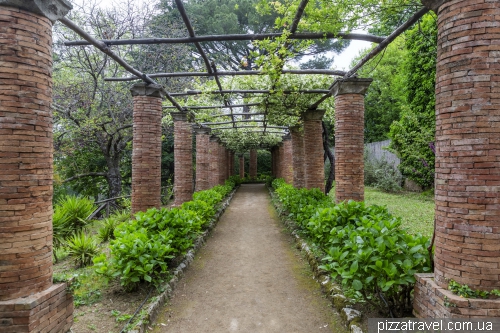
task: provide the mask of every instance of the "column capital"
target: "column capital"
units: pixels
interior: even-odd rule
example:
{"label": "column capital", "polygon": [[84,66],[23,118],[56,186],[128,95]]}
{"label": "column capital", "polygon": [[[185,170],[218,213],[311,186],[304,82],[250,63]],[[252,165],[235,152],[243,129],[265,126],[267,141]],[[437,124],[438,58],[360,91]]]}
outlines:
{"label": "column capital", "polygon": [[287,134],[283,136],[282,139],[284,141],[288,141],[292,139],[292,138],[290,134]]}
{"label": "column capital", "polygon": [[344,94],[360,94],[364,95],[369,87],[373,80],[374,79],[368,78],[349,78],[347,79],[338,79],[335,81],[331,90],[333,96],[336,96]]}
{"label": "column capital", "polygon": [[193,129],[196,134],[210,134],[211,132],[211,128],[207,127],[202,127],[198,125],[193,125]]}
{"label": "column capital", "polygon": [[73,7],[69,1],[65,0],[0,0],[0,6],[15,7],[36,14],[43,16],[54,22],[64,17]]}
{"label": "column capital", "polygon": [[316,109],[314,110],[307,110],[307,111],[303,113],[303,120],[305,121],[322,120],[325,110],[323,109]]}
{"label": "column capital", "polygon": [[190,122],[192,118],[190,113],[188,112],[170,112],[171,115],[174,122],[179,121]]}
{"label": "column capital", "polygon": [[444,3],[448,1],[449,0],[421,0],[422,4],[426,7],[433,11],[437,14],[439,9]]}
{"label": "column capital", "polygon": [[130,89],[132,96],[144,96],[157,97],[161,98],[165,97],[166,93],[163,87],[163,86],[156,84],[147,84],[144,82],[140,82],[142,83],[137,83],[133,85]]}
{"label": "column capital", "polygon": [[211,142],[215,142],[220,143],[220,138],[214,135],[211,135],[209,139]]}

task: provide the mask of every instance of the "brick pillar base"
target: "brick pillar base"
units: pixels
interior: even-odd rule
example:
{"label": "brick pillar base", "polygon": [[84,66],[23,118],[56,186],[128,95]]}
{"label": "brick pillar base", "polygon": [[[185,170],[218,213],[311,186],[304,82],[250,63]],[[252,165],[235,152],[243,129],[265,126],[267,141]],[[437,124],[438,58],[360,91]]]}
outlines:
{"label": "brick pillar base", "polygon": [[294,187],[298,188],[302,188],[305,186],[304,163],[304,143],[302,129],[298,127],[292,127],[290,130],[292,145],[292,152],[293,174],[293,183]]}
{"label": "brick pillar base", "polygon": [[132,214],[149,209],[154,207],[159,209],[161,205],[161,136],[162,100],[165,94],[161,85],[147,85],[144,83],[139,83],[132,86],[131,91],[133,98],[133,134],[132,167],[132,189],[131,210]]}
{"label": "brick pillar base", "polygon": [[183,112],[171,112],[174,123],[174,206],[179,206],[183,203],[192,200],[193,190],[192,136],[192,127],[188,120],[188,114]]}
{"label": "brick pillar base", "polygon": [[292,141],[291,136],[288,135],[283,138],[283,177],[286,182],[290,184],[293,184],[293,178],[294,173],[293,168],[293,158]]}
{"label": "brick pillar base", "polygon": [[[471,318],[500,317],[500,300],[478,300],[457,298],[446,291],[450,278],[475,290],[500,289],[500,106],[499,91],[500,73],[498,69],[500,50],[498,43],[500,5],[499,1],[471,0],[437,1],[425,0],[424,3],[438,12],[438,50],[436,84],[436,144],[435,193],[436,197],[435,268],[433,275],[419,276],[414,301],[414,312],[417,317],[441,317],[450,316]],[[446,295],[449,299],[446,307],[443,300]]]}
{"label": "brick pillar base", "polygon": [[52,25],[51,21],[63,17],[72,6],[68,3],[50,1],[13,2],[28,7],[24,9],[0,6],[0,103],[0,292],[0,332],[18,332],[23,333],[46,332],[52,333],[67,332],[73,321],[73,304],[72,295],[67,293],[66,284],[52,285],[52,241],[53,149],[52,126]]}
{"label": "brick pillar base", "polygon": [[239,174],[240,178],[244,178],[245,176],[245,168],[244,155],[240,155],[239,158]]}
{"label": "brick pillar base", "polygon": [[303,118],[304,122],[304,145],[305,177],[305,189],[319,188],[323,193],[325,189],[324,162],[323,156],[324,156],[322,132],[322,118],[324,114],[324,110],[305,111]]}
{"label": "brick pillar base", "polygon": [[256,179],[257,177],[257,150],[253,149],[250,150],[249,159],[249,177],[252,179]]}
{"label": "brick pillar base", "polygon": [[335,99],[335,184],[336,203],[349,200],[364,201],[364,196],[364,95],[373,79],[364,79],[352,78],[345,80],[340,80],[335,82],[333,88]]}
{"label": "brick pillar base", "polygon": [[209,142],[210,134],[210,128],[195,128],[196,136],[196,185],[195,190],[198,191],[206,190],[210,188],[209,176],[210,160],[209,150],[210,140]]}

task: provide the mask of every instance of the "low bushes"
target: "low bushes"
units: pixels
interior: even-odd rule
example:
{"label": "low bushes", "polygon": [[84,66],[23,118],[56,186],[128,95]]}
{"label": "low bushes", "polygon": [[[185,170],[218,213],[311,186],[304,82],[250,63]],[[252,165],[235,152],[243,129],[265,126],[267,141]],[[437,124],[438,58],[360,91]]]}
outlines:
{"label": "low bushes", "polygon": [[341,283],[349,296],[355,298],[361,298],[379,309],[384,309],[385,314],[400,317],[411,311],[411,295],[415,282],[414,273],[430,271],[429,255],[426,249],[430,239],[420,235],[411,235],[404,229],[400,228],[401,220],[391,215],[384,206],[367,206],[362,202],[349,201],[336,205],[319,190],[296,189],[279,178],[273,182],[273,186],[280,201],[290,217],[297,222],[299,228],[306,238],[309,238],[324,255],[322,268]]}
{"label": "low bushes", "polygon": [[111,257],[109,260],[104,254],[94,259],[97,272],[111,278],[119,277],[123,287],[128,290],[133,290],[140,282],[144,281],[156,284],[162,280],[174,258],[184,255],[193,245],[197,238],[214,216],[216,211],[216,205],[232,190],[235,185],[234,181],[228,180],[223,186],[219,185],[209,190],[198,192],[193,195],[193,200],[171,209],[164,208],[160,209],[153,208],[146,211],[137,213],[134,220],[125,222],[117,226],[114,232],[115,239],[110,242]]}

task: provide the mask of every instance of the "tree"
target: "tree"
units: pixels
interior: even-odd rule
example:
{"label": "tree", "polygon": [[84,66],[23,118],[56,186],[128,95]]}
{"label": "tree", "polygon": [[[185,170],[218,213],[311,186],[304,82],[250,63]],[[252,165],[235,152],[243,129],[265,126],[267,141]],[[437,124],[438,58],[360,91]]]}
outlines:
{"label": "tree", "polygon": [[406,85],[405,93],[407,106],[402,109],[400,119],[392,124],[389,135],[392,141],[389,148],[399,156],[401,160],[399,167],[403,175],[413,180],[424,188],[431,188],[434,183],[434,164],[435,160],[434,151],[435,123],[435,86],[437,43],[437,29],[436,18],[431,14],[427,14],[420,23],[406,34],[407,39],[406,44],[408,51],[408,56],[404,66]]}
{"label": "tree", "polygon": [[[183,3],[197,35],[254,34],[280,32],[282,27],[276,27],[275,23],[278,16],[276,12],[262,12],[257,10],[258,0],[190,0]],[[220,67],[228,70],[255,69],[259,67],[254,61],[256,55],[266,54],[268,51],[249,41],[225,41],[223,42],[206,42],[202,43],[203,50]],[[348,41],[320,40],[311,44],[308,48],[297,55],[297,61],[306,56],[313,56],[325,52],[337,53],[349,45]],[[162,13],[154,18],[159,22],[174,24],[183,24],[179,13],[173,1],[162,0],[160,6]],[[333,60],[333,54],[329,53],[328,56],[323,55],[318,59],[306,60],[302,68],[329,68]],[[190,50],[199,57],[198,51],[193,45]],[[197,64],[197,68],[205,68],[201,60]]]}
{"label": "tree", "polygon": [[[122,186],[122,172],[121,167],[132,140],[132,99],[129,91],[130,83],[105,82],[103,78],[125,75],[124,71],[104,54],[90,46],[74,47],[63,47],[60,41],[80,39],[76,34],[58,23],[55,28],[55,53],[54,70],[55,140],[57,169],[64,181],[73,183],[78,190],[94,195],[101,192],[109,197],[120,197]],[[152,15],[152,9],[146,5],[138,7],[129,2],[124,2],[112,9],[101,9],[94,2],[85,4],[71,13],[70,18],[100,39],[129,38],[148,34],[149,24],[148,20]],[[134,46],[132,47],[115,47],[113,51],[139,68],[160,68],[175,71],[183,61],[183,54],[179,48],[169,49],[166,45],[163,53],[157,57],[148,56],[149,47]],[[100,179],[106,179],[107,188],[103,188]],[[164,82],[172,86],[173,81]]]}
{"label": "tree", "polygon": [[[368,90],[365,96],[365,123],[364,138],[366,143],[387,140],[391,125],[394,121],[399,120],[402,106],[406,103],[404,92],[405,78],[403,65],[407,54],[404,38],[402,37],[397,39],[387,47],[387,49],[368,64],[359,70],[358,73],[361,77],[372,77],[373,81]],[[358,60],[370,51],[366,50],[359,55]]]}

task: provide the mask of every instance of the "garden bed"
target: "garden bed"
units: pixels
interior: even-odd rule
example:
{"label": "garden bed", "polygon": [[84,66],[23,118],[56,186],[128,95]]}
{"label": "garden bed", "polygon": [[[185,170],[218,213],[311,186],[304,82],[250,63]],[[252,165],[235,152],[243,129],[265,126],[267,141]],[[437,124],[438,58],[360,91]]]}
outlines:
{"label": "garden bed", "polygon": [[[60,276],[69,277],[75,300],[74,323],[71,331],[75,333],[98,332],[106,333],[129,332],[133,331],[143,332],[148,328],[149,322],[153,321],[157,311],[165,302],[171,294],[176,283],[182,276],[184,271],[194,258],[194,254],[203,243],[228,205],[237,188],[235,188],[217,206],[216,214],[206,226],[194,243],[194,245],[184,256],[175,258],[172,262],[178,263],[175,269],[170,269],[165,282],[156,287],[144,282],[139,283],[133,292],[126,292],[117,279],[109,281],[103,276],[96,273],[94,267],[78,268],[74,266],[70,256],[54,265],[54,275],[57,280]],[[92,229],[96,229],[101,221],[96,221]],[[109,251],[107,244],[103,244],[104,248]]]}

